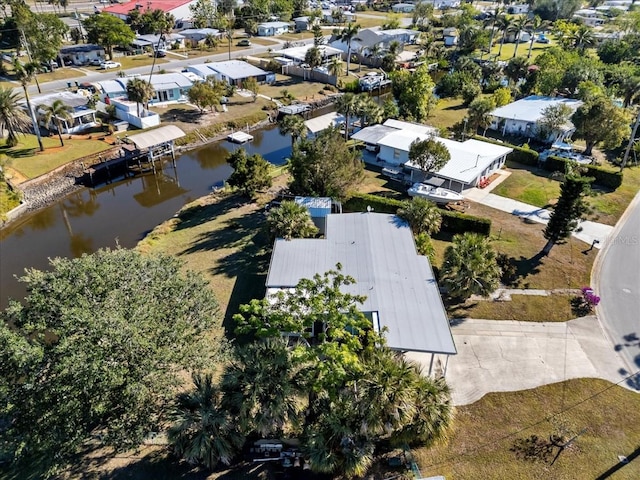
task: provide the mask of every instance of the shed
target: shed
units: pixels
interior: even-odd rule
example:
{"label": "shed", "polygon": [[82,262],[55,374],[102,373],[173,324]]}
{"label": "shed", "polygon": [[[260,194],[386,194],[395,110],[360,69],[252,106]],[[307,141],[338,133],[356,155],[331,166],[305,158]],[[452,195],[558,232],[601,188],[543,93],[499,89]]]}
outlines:
{"label": "shed", "polygon": [[331,214],[332,208],[332,199],[329,197],[309,197],[295,196],[294,202],[304,207],[308,210],[312,220],[318,229],[320,233],[324,235],[326,231],[326,222],[327,216]]}

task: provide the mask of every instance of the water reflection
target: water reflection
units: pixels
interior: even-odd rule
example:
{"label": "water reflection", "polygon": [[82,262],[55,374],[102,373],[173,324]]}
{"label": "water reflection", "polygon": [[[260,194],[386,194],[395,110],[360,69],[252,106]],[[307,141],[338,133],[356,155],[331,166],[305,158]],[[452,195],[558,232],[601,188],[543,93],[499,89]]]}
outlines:
{"label": "water reflection", "polygon": [[233,170],[225,161],[228,152],[244,147],[249,154],[258,153],[276,165],[282,165],[291,152],[291,138],[280,135],[277,126],[273,125],[260,131],[253,131],[254,141],[241,146],[224,141],[181,154],[176,161],[176,170],[168,160],[156,176],[150,175],[125,178],[91,189],[85,189],[75,192],[53,205],[35,213],[28,214],[0,230],[0,308],[5,308],[9,298],[22,298],[25,293],[24,285],[18,283],[13,275],[22,275],[25,268],[48,269],[48,258],[61,257],[76,257],[103,247],[113,247],[117,244],[127,248],[132,247],[157,225],[173,215],[184,205],[210,192],[211,187],[227,179]]}

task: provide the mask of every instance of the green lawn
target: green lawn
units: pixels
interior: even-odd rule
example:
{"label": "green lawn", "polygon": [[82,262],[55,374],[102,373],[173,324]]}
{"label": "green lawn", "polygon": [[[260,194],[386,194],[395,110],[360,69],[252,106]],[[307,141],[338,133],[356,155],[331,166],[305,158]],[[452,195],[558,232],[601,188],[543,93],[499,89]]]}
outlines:
{"label": "green lawn", "polygon": [[0,159],[9,170],[8,175],[14,170],[16,174],[24,179],[31,179],[51,171],[60,166],[82,157],[109,149],[111,145],[103,141],[95,139],[69,139],[63,136],[65,146],[61,147],[57,136],[43,137],[44,152],[39,152],[36,135],[21,135],[19,138],[20,142],[15,148],[0,147]]}
{"label": "green lawn", "polygon": [[463,99],[445,98],[439,100],[437,107],[433,113],[424,123],[440,128],[450,128],[454,125],[462,120],[466,116],[468,109],[463,104]]}
{"label": "green lawn", "polygon": [[513,320],[535,322],[563,322],[575,318],[571,308],[570,302],[573,296],[567,295],[534,296],[526,295],[511,295],[511,301],[498,301],[485,300],[470,302],[464,305],[455,305],[448,307],[449,315],[454,318],[472,318],[502,320]]}
{"label": "green lawn", "polygon": [[633,198],[640,189],[640,166],[631,166],[624,169],[623,174],[623,183],[619,188],[613,191],[594,188],[593,194],[589,199],[589,203],[594,208],[593,220],[610,225],[614,225],[621,216]]}
{"label": "green lawn", "polygon": [[[506,43],[503,45],[501,54],[499,58],[497,58],[500,50],[500,37],[496,33],[496,38],[490,54],[487,58],[496,58],[500,60],[507,61],[512,58],[516,47],[516,43]],[[553,40],[551,43],[545,44],[534,42],[530,60],[533,63],[538,56],[548,48],[553,45]],[[530,44],[529,42],[517,44],[517,56],[522,57],[527,57]]]}
{"label": "green lawn", "polygon": [[[640,398],[638,394],[598,379],[578,379],[519,392],[490,393],[474,404],[457,408],[454,427],[448,443],[431,449],[417,449],[413,451],[423,476],[442,475],[452,479],[479,480],[500,479],[536,480],[543,479],[566,480],[604,478],[634,480],[640,478],[640,459],[636,458],[640,442]],[[550,464],[558,449],[554,449],[550,457],[544,462],[539,454],[535,460],[520,459],[512,449],[516,443],[536,435],[544,445],[551,435],[561,433],[568,439],[580,433],[573,444],[562,453],[554,464]],[[626,465],[620,465],[618,455],[628,456],[631,461]]]}
{"label": "green lawn", "polygon": [[548,178],[550,172],[517,164],[510,164],[509,168],[504,169],[512,173],[509,177],[495,188],[491,193],[543,208],[549,207],[551,202],[558,198],[560,191],[560,182]]}
{"label": "green lawn", "polygon": [[17,207],[20,203],[19,195],[12,191],[0,175],[0,220],[3,220],[8,212]]}

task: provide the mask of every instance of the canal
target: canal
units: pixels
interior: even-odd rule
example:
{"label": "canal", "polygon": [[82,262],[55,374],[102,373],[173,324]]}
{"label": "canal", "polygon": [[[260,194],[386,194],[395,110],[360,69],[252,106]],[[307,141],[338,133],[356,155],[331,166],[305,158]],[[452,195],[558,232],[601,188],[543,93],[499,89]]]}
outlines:
{"label": "canal", "polygon": [[173,215],[184,205],[210,192],[213,187],[221,184],[232,173],[225,161],[227,152],[244,147],[250,154],[259,153],[274,165],[282,165],[290,152],[290,137],[280,135],[277,125],[253,131],[254,141],[241,146],[224,141],[215,143],[178,155],[175,169],[166,161],[162,173],[132,177],[91,189],[86,188],[73,193],[42,210],[27,214],[0,230],[0,308],[5,309],[10,298],[22,299],[27,291],[14,277],[23,275],[25,268],[47,269],[49,257],[76,257],[104,247],[132,247],[157,225]]}

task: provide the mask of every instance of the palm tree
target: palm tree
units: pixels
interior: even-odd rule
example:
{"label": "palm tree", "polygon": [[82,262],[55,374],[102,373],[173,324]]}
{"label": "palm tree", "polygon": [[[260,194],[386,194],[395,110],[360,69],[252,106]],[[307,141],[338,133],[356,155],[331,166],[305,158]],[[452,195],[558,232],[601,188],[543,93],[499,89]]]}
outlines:
{"label": "palm tree", "polygon": [[343,62],[339,56],[335,56],[331,58],[328,64],[328,73],[336,78],[336,85],[337,85],[340,74],[342,70],[342,66]]}
{"label": "palm tree", "polygon": [[236,421],[230,414],[228,409],[222,406],[222,394],[214,385],[210,374],[203,375],[193,374],[194,389],[178,395],[175,408],[170,415],[173,424],[168,431],[168,439],[176,454],[183,458],[188,462],[202,464],[210,469],[214,469],[219,462],[228,465],[244,443],[244,437],[238,428]]}
{"label": "palm tree", "polygon": [[147,106],[149,100],[155,95],[155,91],[152,85],[147,81],[141,78],[135,78],[128,81],[126,86],[128,99],[131,101],[135,101],[137,106],[137,115],[140,116],[140,104]]}
{"label": "palm tree", "polygon": [[491,31],[488,48],[490,54],[493,43],[495,33],[496,25],[499,19],[504,12],[504,7],[497,6],[493,12],[487,12],[488,15],[484,21],[485,27],[491,24]]}
{"label": "palm tree", "polygon": [[412,200],[404,201],[398,212],[398,216],[402,218],[408,222],[414,234],[426,233],[429,235],[436,233],[440,230],[442,220],[442,216],[437,206],[432,202],[426,199],[415,196]]}
{"label": "palm tree", "polygon": [[268,215],[267,220],[267,225],[271,235],[274,238],[283,238],[287,240],[294,238],[306,238],[315,236],[318,231],[312,220],[307,208],[295,202],[289,201],[283,201],[280,206],[271,210]]}
{"label": "palm tree", "polygon": [[349,23],[340,33],[338,39],[343,42],[347,44],[347,60],[346,75],[349,75],[350,68],[351,50],[351,45],[353,40],[357,39],[357,35],[360,29],[360,24],[355,24]]}
{"label": "palm tree", "polygon": [[620,85],[620,89],[624,96],[624,101],[623,105],[625,109],[634,102],[634,100],[640,97],[640,76],[629,76],[631,77],[626,77]]}
{"label": "palm tree", "polygon": [[496,255],[487,238],[479,234],[467,232],[463,234],[458,234],[453,237],[453,244],[446,249],[441,272],[443,283],[452,297],[466,299],[474,294],[486,297],[497,288],[501,272],[496,260]]}
{"label": "palm tree", "polygon": [[306,132],[306,126],[304,122],[303,118],[297,115],[287,115],[280,121],[279,126],[280,133],[283,135],[291,135],[292,151],[295,146],[297,140],[303,138]]}
{"label": "palm tree", "polygon": [[264,438],[281,435],[302,423],[300,416],[302,412],[306,375],[301,375],[305,364],[295,362],[285,340],[280,337],[275,337],[252,343],[236,351],[236,358],[226,369],[222,383],[225,394],[224,403],[231,412],[237,413],[241,427],[246,431],[256,432]]}
{"label": "palm tree", "polygon": [[346,93],[339,97],[335,103],[337,112],[345,116],[345,140],[347,140],[349,135],[350,121],[350,117],[355,114],[356,106],[356,96],[352,93]]}
{"label": "palm tree", "polygon": [[513,17],[507,15],[503,15],[498,18],[497,22],[497,26],[498,30],[502,31],[502,35],[501,38],[499,51],[497,57],[500,59],[503,46],[505,42],[507,34],[511,32],[513,21]]}
{"label": "palm tree", "polygon": [[537,14],[529,23],[526,31],[531,35],[530,39],[530,43],[528,51],[527,59],[531,58],[533,45],[535,40],[535,36],[537,32],[543,31],[550,27],[550,23],[546,20],[542,20]]}
{"label": "palm tree", "polygon": [[20,98],[19,94],[14,92],[12,88],[5,88],[0,85],[0,135],[4,135],[6,129],[7,135],[6,146],[13,147],[18,144],[18,140],[17,136],[18,132],[25,131],[28,127],[29,123],[29,119],[20,105]]}
{"label": "palm tree", "polygon": [[574,48],[583,53],[585,49],[592,46],[595,42],[595,38],[593,34],[593,30],[589,27],[585,25],[580,25],[577,30],[573,32],[571,36]]}
{"label": "palm tree", "polygon": [[379,43],[378,43],[368,48],[367,55],[367,57],[373,59],[373,63],[377,66],[383,54],[383,49],[381,44]]}
{"label": "palm tree", "polygon": [[40,66],[34,62],[30,62],[24,65],[16,58],[13,63],[15,75],[23,89],[28,111],[32,120],[34,131],[36,135],[40,151],[44,151],[44,147],[42,141],[38,124],[30,99],[28,92],[28,85],[32,80],[37,79],[36,75]]}
{"label": "palm tree", "polygon": [[530,20],[525,14],[515,19],[511,27],[511,31],[515,33],[515,41],[514,52],[512,58],[514,58],[517,56],[517,52],[520,41],[520,36],[522,32],[526,30],[529,26]]}
{"label": "palm tree", "polygon": [[48,129],[52,123],[55,124],[61,145],[64,146],[62,135],[62,120],[70,122],[74,119],[71,114],[73,112],[73,108],[67,105],[61,100],[57,99],[50,105],[43,104],[38,107],[44,114],[43,120]]}
{"label": "palm tree", "polygon": [[382,107],[371,97],[367,93],[356,96],[356,110],[355,114],[359,116],[361,120],[361,128],[363,128],[367,125],[381,123],[384,113]]}

